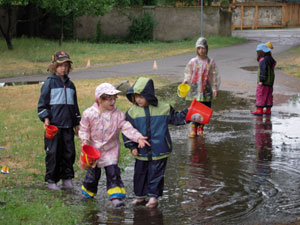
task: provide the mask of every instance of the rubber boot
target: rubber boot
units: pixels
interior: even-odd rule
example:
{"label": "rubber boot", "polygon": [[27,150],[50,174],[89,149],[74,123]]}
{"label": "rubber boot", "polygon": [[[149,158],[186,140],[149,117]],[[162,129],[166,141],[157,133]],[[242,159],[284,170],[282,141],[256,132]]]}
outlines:
{"label": "rubber boot", "polygon": [[256,111],[251,111],[252,114],[258,116],[264,115],[263,114],[263,108],[261,107],[257,107]]}
{"label": "rubber boot", "polygon": [[205,135],[204,130],[204,124],[200,124],[198,128],[198,133],[199,135],[204,136]]}
{"label": "rubber boot", "polygon": [[197,128],[196,124],[193,123],[192,126],[192,130],[190,134],[189,135],[190,138],[195,138],[197,135]]}
{"label": "rubber boot", "polygon": [[73,189],[72,179],[66,179],[62,181],[62,188],[65,189]]}
{"label": "rubber boot", "polygon": [[115,208],[116,206],[116,208],[119,207],[125,206],[124,201],[123,203],[122,199],[115,198],[117,199],[113,199],[112,202]]}
{"label": "rubber boot", "polygon": [[87,198],[92,198],[97,194],[90,191],[87,190],[84,186],[85,185],[82,185],[81,190],[83,195]]}
{"label": "rubber boot", "polygon": [[60,189],[57,185],[56,183],[48,183],[48,189],[53,190],[60,190]]}
{"label": "rubber boot", "polygon": [[271,115],[271,107],[266,107],[266,110],[263,111],[263,114],[267,115]]}

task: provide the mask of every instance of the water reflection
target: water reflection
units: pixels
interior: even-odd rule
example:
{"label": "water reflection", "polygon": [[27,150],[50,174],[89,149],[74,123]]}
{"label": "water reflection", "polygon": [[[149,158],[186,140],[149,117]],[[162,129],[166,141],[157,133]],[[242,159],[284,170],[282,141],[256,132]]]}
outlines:
{"label": "water reflection", "polygon": [[[174,225],[191,224],[285,224],[295,221],[299,217],[300,203],[299,191],[300,187],[300,128],[300,119],[299,115],[300,105],[299,98],[282,106],[274,106],[272,116],[254,117],[249,112],[249,104],[242,104],[242,100],[224,92],[220,101],[216,101],[214,105],[214,113],[211,121],[207,126],[207,136],[193,139],[187,138],[188,133],[184,127],[170,127],[174,150],[167,165],[164,195],[160,200],[158,209],[150,212],[145,206],[133,207],[129,203],[134,196],[128,196],[126,207],[119,210],[112,209],[109,203],[99,209],[95,216],[90,216],[95,220],[95,224],[170,224]],[[123,176],[129,195],[133,193],[132,182],[133,167],[126,169]],[[100,199],[105,198],[105,192],[102,196],[96,197]]]}
{"label": "water reflection", "polygon": [[157,208],[151,209],[149,209],[145,207],[137,207],[132,211],[134,212],[133,223],[135,225],[147,225],[145,224],[154,225],[163,225],[164,223],[163,218],[163,214],[161,210]]}
{"label": "water reflection", "polygon": [[201,137],[197,138],[192,139],[190,142],[189,142],[191,150],[191,154],[190,159],[192,163],[192,165],[190,166],[197,167],[205,167],[205,166],[208,162],[208,158],[207,151],[205,147],[205,139]]}
{"label": "water reflection", "polygon": [[264,184],[266,179],[270,177],[271,172],[271,168],[270,164],[272,159],[272,140],[271,136],[272,132],[272,127],[271,116],[266,116],[265,118],[263,117],[257,117],[256,119],[255,130],[255,141],[257,154],[256,167],[256,172],[257,178],[256,182],[260,184]]}
{"label": "water reflection", "polygon": [[38,84],[42,84],[45,82],[41,81],[28,81],[24,82],[12,82],[0,83],[0,87],[13,86],[27,85]]}

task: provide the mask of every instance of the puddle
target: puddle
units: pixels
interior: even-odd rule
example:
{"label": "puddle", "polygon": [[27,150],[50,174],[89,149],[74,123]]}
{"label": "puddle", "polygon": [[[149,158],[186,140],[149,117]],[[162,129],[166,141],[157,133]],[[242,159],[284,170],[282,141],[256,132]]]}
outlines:
{"label": "puddle", "polygon": [[[159,203],[159,209],[149,210],[142,206],[134,207],[129,203],[134,199],[132,183],[133,164],[126,167],[122,177],[126,186],[128,195],[125,208],[119,209],[112,209],[109,204],[102,205],[106,196],[101,194],[95,198],[102,204],[92,218],[96,220],[91,224],[144,224],[146,220],[148,224],[260,224],[289,223],[298,219],[300,208],[300,198],[299,194],[300,180],[300,128],[300,111],[299,96],[295,96],[286,103],[273,108],[272,116],[256,117],[250,114],[249,100],[235,97],[231,92],[220,92],[219,98],[212,104],[214,111],[210,124],[205,126],[206,136],[193,139],[187,138],[188,126],[169,126],[173,142],[173,153],[169,159],[166,174],[164,194]],[[175,109],[179,110],[190,104],[179,98],[174,94],[178,84],[174,84],[155,92],[164,100],[176,99]],[[101,187],[105,185],[102,180]]]}
{"label": "puddle", "polygon": [[[187,137],[189,125],[185,126],[169,126],[173,142],[173,153],[169,159],[165,175],[165,184],[164,195],[159,201],[159,208],[151,210],[147,209],[143,206],[133,207],[130,202],[134,199],[133,188],[133,173],[134,163],[133,161],[123,169],[122,178],[127,191],[126,206],[119,209],[114,209],[108,200],[105,188],[106,184],[106,176],[101,177],[98,194],[91,200],[82,200],[80,189],[82,177],[74,181],[75,189],[71,195],[69,204],[85,204],[86,221],[82,221],[83,224],[173,224],[227,224],[287,224],[295,221],[299,218],[300,206],[300,197],[299,193],[300,179],[300,96],[296,95],[284,104],[272,107],[272,116],[257,117],[250,114],[250,108],[249,100],[236,97],[230,92],[221,91],[217,100],[213,102],[212,107],[214,111],[210,123],[205,126],[206,136],[192,139]],[[186,102],[175,95],[178,84],[173,84],[156,91],[160,98],[166,100],[176,99],[175,109],[179,110],[188,106],[191,102]],[[88,202],[99,205],[99,210],[88,210]]]}
{"label": "puddle", "polygon": [[243,67],[240,67],[241,69],[249,71],[258,71],[258,66],[247,66]]}
{"label": "puddle", "polygon": [[43,84],[43,81],[28,81],[26,82],[12,82],[0,83],[0,89],[1,87],[10,86],[15,86],[26,85],[39,84]]}

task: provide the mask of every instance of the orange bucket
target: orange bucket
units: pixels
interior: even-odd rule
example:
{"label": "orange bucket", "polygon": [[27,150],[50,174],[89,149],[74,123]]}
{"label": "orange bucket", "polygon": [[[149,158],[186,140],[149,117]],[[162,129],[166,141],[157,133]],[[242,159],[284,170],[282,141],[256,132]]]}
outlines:
{"label": "orange bucket", "polygon": [[46,128],[46,135],[45,133],[46,138],[51,139],[53,139],[57,133],[58,132],[58,128],[56,126],[52,125],[47,125]]}
{"label": "orange bucket", "polygon": [[187,121],[197,122],[198,123],[205,124],[209,123],[213,110],[207,106],[197,101],[195,97],[188,110],[188,112],[185,119]]}
{"label": "orange bucket", "polygon": [[83,169],[87,169],[93,167],[98,159],[99,159],[101,155],[99,150],[96,148],[90,145],[83,145],[82,148],[81,155],[80,153],[79,166]]}

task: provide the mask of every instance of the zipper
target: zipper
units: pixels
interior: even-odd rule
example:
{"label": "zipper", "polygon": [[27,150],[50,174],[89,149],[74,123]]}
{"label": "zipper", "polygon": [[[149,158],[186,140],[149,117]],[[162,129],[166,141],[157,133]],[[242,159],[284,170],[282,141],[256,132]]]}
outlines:
{"label": "zipper", "polygon": [[66,106],[67,104],[67,98],[66,87],[64,83],[64,87],[65,101]]}

